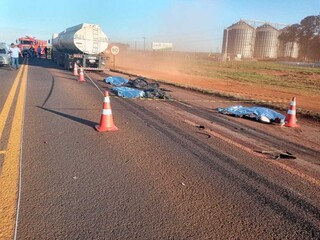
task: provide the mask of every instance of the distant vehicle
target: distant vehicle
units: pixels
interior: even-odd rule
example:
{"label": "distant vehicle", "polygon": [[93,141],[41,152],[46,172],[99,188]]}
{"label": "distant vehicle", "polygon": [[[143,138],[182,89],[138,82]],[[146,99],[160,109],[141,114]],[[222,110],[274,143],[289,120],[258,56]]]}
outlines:
{"label": "distant vehicle", "polygon": [[[29,54],[30,54],[30,48],[33,47],[35,51],[36,51],[39,46],[40,46],[42,50],[42,55],[44,50],[44,49],[47,45],[48,47],[47,41],[43,40],[39,40],[34,37],[26,36],[27,37],[22,37],[17,40],[18,46],[20,49],[24,57],[25,56]],[[35,52],[31,53],[34,54],[35,54]]]}
{"label": "distant vehicle", "polygon": [[0,66],[9,65],[10,65],[10,59],[9,48],[7,44],[2,42],[0,42]]}
{"label": "distant vehicle", "polygon": [[52,59],[57,62],[58,65],[64,66],[64,68],[69,70],[73,69],[75,62],[79,66],[86,70],[104,70],[106,66],[107,58],[103,53],[108,47],[108,39],[105,33],[101,29],[99,25],[93,24],[84,23],[66,29],[66,30],[58,34],[53,34],[52,43]]}

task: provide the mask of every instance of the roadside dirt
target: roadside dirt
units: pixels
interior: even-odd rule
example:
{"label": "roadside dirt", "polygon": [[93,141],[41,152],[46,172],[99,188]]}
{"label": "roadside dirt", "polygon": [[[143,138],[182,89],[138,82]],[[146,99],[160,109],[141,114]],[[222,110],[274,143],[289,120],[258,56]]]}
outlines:
{"label": "roadside dirt", "polygon": [[[192,66],[194,70],[194,61],[190,62],[187,54],[184,58],[171,58],[165,55],[160,57],[158,56],[153,57],[149,55],[148,56],[141,54],[123,53],[118,55],[117,54],[115,67],[120,70],[147,77],[160,80],[171,83],[179,84],[184,86],[188,86],[231,95],[248,99],[271,101],[274,105],[284,107],[289,106],[291,98],[296,96],[297,102],[297,107],[298,111],[320,113],[320,94],[314,94],[306,93],[297,89],[286,89],[274,86],[270,86],[258,87],[252,84],[244,83],[240,83],[233,80],[228,80],[215,77],[205,77],[193,75],[192,73],[188,74],[181,73],[181,69],[187,69]],[[320,79],[319,75],[306,75],[302,72],[297,72],[292,80],[304,78],[309,78],[306,80],[310,81],[311,86],[317,87],[320,83]],[[264,72],[273,75],[280,75],[291,79],[286,72],[266,70]],[[199,69],[201,72],[203,69]]]}
{"label": "roadside dirt", "polygon": [[[149,56],[139,55],[135,56],[125,53],[117,56],[115,67],[118,70],[159,80],[165,82],[207,90],[226,94],[236,96],[240,98],[270,101],[272,106],[283,107],[281,113],[285,114],[293,96],[297,98],[297,110],[310,111],[314,113],[320,113],[320,95],[312,94],[307,94],[302,91],[297,90],[276,88],[273,86],[258,88],[254,85],[235,82],[237,81],[211,77],[200,77],[195,75],[180,73],[183,67],[190,67],[188,61],[177,62],[176,59],[164,58],[157,58],[153,59]],[[239,118],[232,118],[232,120],[258,129],[267,135],[271,135],[281,139],[285,142],[291,142],[305,146],[318,151],[320,148],[319,134],[320,130],[320,123],[309,119],[305,119],[298,115],[298,121],[302,128],[288,128],[260,123]],[[216,108],[234,105],[242,105],[247,106],[251,103],[241,102],[233,103],[229,102],[211,101],[212,100],[222,100],[217,97],[206,95],[192,91],[182,91],[176,90],[172,87],[165,86],[173,90],[170,94],[175,98],[189,103],[196,107],[206,108],[210,111],[216,112]],[[286,165],[293,167],[296,165],[297,169],[304,169],[312,176],[318,176],[319,172],[318,163],[316,159],[310,159],[310,157],[301,155],[297,160],[287,160]],[[283,76],[290,81],[295,79],[288,79],[288,73],[284,71],[262,70],[273,76],[278,75]],[[308,80],[316,87],[320,82],[319,75],[308,75]],[[303,77],[304,73],[295,73],[300,76],[294,76],[298,79]],[[280,149],[285,152],[288,149]],[[266,148],[260,150],[271,150]],[[233,68],[232,71],[237,71]],[[273,146],[276,148],[280,146]]]}

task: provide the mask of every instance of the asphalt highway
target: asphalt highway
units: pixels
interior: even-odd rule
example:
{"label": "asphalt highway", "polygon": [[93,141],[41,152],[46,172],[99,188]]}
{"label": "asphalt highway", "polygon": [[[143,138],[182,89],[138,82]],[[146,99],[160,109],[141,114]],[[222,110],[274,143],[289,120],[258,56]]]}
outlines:
{"label": "asphalt highway", "polygon": [[[0,204],[0,216],[6,220],[6,224],[0,224],[0,239],[85,239],[320,239],[320,192],[319,171],[301,172],[299,167],[270,159],[249,149],[255,146],[279,146],[280,139],[273,135],[262,136],[262,130],[254,130],[239,123],[239,119],[235,120],[212,114],[204,107],[196,108],[184,101],[144,101],[110,97],[114,124],[118,127],[119,131],[98,133],[93,127],[100,122],[104,91],[111,87],[100,81],[98,75],[91,74],[92,83],[86,76],[86,82],[78,82],[77,77],[47,59],[30,59],[20,71],[11,71],[0,67],[0,119],[5,121],[0,146],[0,200],[9,199],[5,206]],[[295,150],[307,167],[319,165],[319,149],[317,143],[303,146],[286,143],[280,147]],[[18,156],[6,157],[14,147],[19,145]],[[20,125],[16,124],[20,105],[24,106]],[[15,92],[11,89],[20,72],[20,82]],[[190,93],[174,89],[180,93],[173,94],[190,96]],[[13,167],[7,170],[6,165],[12,158]],[[12,90],[12,102],[5,107]],[[23,93],[24,81],[26,85],[25,97]],[[1,185],[9,181],[13,185]],[[264,139],[260,144],[259,137]]]}

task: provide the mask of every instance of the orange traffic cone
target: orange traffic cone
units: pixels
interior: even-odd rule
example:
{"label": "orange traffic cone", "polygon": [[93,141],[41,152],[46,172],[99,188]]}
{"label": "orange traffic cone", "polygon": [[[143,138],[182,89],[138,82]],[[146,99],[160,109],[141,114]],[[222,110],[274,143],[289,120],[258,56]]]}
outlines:
{"label": "orange traffic cone", "polygon": [[73,71],[74,76],[78,76],[78,68],[77,63],[74,63],[74,73]]}
{"label": "orange traffic cone", "polygon": [[95,128],[98,132],[109,131],[116,131],[119,129],[114,125],[113,121],[111,107],[109,95],[107,91],[105,91],[104,98],[103,108],[101,117],[100,121],[100,125],[96,125]]}
{"label": "orange traffic cone", "polygon": [[78,81],[80,82],[84,82],[85,81],[84,76],[83,67],[80,67],[80,72]]}
{"label": "orange traffic cone", "polygon": [[293,97],[291,102],[290,105],[290,106],[285,119],[285,123],[284,126],[291,127],[301,127],[295,123],[297,122],[296,115],[296,99],[297,98]]}

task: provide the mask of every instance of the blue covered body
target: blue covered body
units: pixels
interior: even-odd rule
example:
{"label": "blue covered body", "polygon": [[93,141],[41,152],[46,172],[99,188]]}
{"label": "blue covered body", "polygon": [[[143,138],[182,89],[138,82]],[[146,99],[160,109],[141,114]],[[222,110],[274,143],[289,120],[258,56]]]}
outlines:
{"label": "blue covered body", "polygon": [[285,117],[285,116],[271,109],[262,107],[252,107],[234,106],[230,106],[232,107],[222,108],[217,108],[220,113],[237,116],[240,117],[246,117],[253,118],[260,121],[265,122],[271,122],[284,123]]}
{"label": "blue covered body", "polygon": [[115,87],[111,89],[113,90],[112,91],[117,94],[117,96],[125,98],[140,98],[145,97],[145,92],[141,90],[131,88],[127,87]]}
{"label": "blue covered body", "polygon": [[105,78],[105,82],[114,86],[122,86],[128,83],[129,80],[123,77],[115,76],[111,76],[113,77],[109,77]]}

